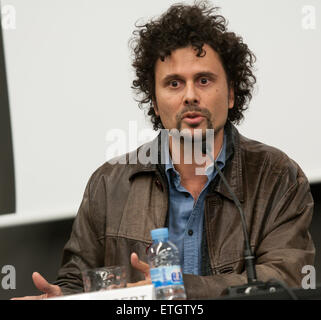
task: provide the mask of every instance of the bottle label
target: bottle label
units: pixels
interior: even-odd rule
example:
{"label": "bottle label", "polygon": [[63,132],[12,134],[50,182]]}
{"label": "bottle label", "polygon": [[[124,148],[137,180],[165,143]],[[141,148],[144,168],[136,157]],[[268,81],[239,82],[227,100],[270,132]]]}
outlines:
{"label": "bottle label", "polygon": [[183,285],[183,279],[181,269],[179,265],[176,265],[172,266],[167,266],[163,267],[153,268],[150,269],[151,279],[153,284],[155,288],[164,286],[175,285]]}

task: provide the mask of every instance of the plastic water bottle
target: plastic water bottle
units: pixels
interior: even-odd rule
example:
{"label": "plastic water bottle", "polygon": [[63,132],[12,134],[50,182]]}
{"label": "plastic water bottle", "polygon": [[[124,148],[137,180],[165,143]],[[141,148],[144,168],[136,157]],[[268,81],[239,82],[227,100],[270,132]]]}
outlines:
{"label": "plastic water bottle", "polygon": [[155,289],[157,300],[186,300],[186,295],[183,280],[179,259],[178,248],[168,240],[168,228],[159,228],[151,231],[151,234],[153,242],[148,252],[148,260],[150,268],[151,279]]}

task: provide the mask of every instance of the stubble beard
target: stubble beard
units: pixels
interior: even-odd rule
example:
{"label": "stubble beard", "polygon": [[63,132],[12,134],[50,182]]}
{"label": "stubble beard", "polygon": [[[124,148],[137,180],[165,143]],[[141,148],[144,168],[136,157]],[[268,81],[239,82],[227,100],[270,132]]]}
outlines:
{"label": "stubble beard", "polygon": [[[200,140],[204,141],[206,138],[206,130],[209,129],[214,129],[211,112],[209,110],[200,108],[200,107],[194,105],[194,106],[185,107],[181,112],[176,115],[176,128],[178,132],[179,132],[181,137],[180,142],[184,144],[184,139],[193,143]],[[202,129],[197,129],[202,131],[201,135],[199,132],[195,133],[195,130],[193,134],[191,133],[192,129],[196,129],[199,124],[194,124],[196,125],[189,124],[189,128],[186,128],[182,129],[182,121],[183,121],[182,117],[185,112],[199,112],[205,117],[206,121],[206,127]],[[215,131],[214,134],[215,136]]]}

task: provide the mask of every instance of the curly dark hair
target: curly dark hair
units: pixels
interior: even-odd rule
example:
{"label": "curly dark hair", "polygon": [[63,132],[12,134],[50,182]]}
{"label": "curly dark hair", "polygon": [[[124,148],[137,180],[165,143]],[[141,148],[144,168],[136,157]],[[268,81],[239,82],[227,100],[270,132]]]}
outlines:
{"label": "curly dark hair", "polygon": [[149,108],[148,114],[151,118],[154,130],[164,128],[160,118],[155,114],[152,100],[156,101],[155,92],[155,76],[154,71],[156,62],[159,58],[163,61],[174,50],[186,47],[191,45],[197,52],[197,56],[202,57],[207,53],[202,49],[204,44],[211,46],[219,55],[226,74],[229,89],[234,87],[234,107],[228,111],[228,120],[237,124],[244,118],[243,113],[252,98],[252,93],[256,78],[252,71],[256,57],[249,49],[241,37],[232,32],[227,32],[227,21],[223,16],[214,14],[220,8],[208,6],[207,1],[199,1],[192,5],[176,4],[172,6],[160,17],[142,25],[135,25],[138,29],[134,31],[129,43],[134,53],[132,65],[136,73],[136,78],[132,83],[132,88],[142,97],[138,100],[140,109],[147,103]]}

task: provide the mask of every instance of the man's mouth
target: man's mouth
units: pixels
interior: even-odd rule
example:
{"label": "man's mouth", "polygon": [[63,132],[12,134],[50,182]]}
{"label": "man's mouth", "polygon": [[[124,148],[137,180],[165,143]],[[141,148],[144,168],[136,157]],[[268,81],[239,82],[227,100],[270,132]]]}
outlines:
{"label": "man's mouth", "polygon": [[185,122],[190,125],[195,126],[199,125],[204,119],[205,117],[202,113],[198,112],[185,112],[182,117],[182,121]]}

